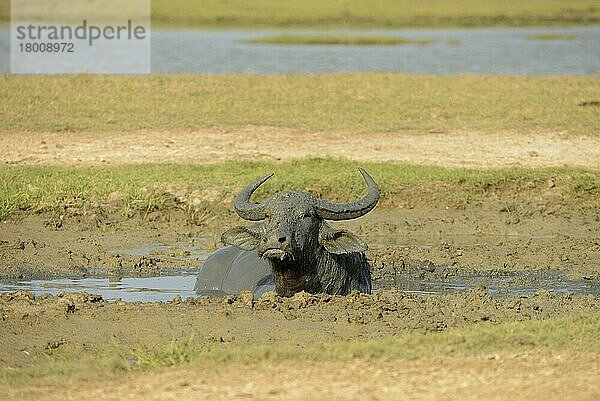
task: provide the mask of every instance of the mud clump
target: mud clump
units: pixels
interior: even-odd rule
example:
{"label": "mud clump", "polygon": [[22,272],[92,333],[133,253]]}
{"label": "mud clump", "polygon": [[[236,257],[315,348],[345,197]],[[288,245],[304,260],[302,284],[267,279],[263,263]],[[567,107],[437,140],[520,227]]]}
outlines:
{"label": "mud clump", "polygon": [[[422,206],[409,209],[378,209],[357,221],[341,222],[336,226],[355,232],[369,244],[368,257],[376,275],[378,269],[429,263],[455,269],[519,271],[524,270],[564,269],[570,277],[600,280],[600,273],[597,268],[600,263],[600,216],[596,210],[565,203],[562,199],[546,200],[544,204],[489,201],[466,209],[440,209],[435,202],[421,199]],[[225,227],[235,223],[235,219],[228,215],[222,219],[212,219],[209,224],[198,225],[190,223],[188,215],[181,211],[162,211],[162,219],[151,219],[146,216],[124,216],[111,209],[99,207],[91,213],[50,213],[15,215],[0,225],[0,278],[26,278],[83,277],[95,271],[122,276],[157,275],[167,270],[196,269],[201,265],[205,256],[197,255],[198,250],[213,250],[220,245],[219,238]],[[151,251],[146,254],[128,254],[122,250],[146,246],[150,244],[163,244],[166,250]],[[182,250],[172,245],[182,241],[191,244]],[[60,230],[48,221],[61,221]]]}
{"label": "mud clump", "polygon": [[240,345],[266,345],[275,342],[315,343],[356,338],[374,339],[406,332],[423,333],[474,324],[493,324],[505,322],[552,318],[564,315],[600,313],[600,297],[540,292],[532,296],[492,297],[484,286],[480,286],[471,291],[424,297],[396,291],[383,290],[372,295],[355,293],[346,296],[300,293],[286,299],[273,293],[265,293],[255,302],[249,293],[219,298],[200,297],[174,300],[170,302],[141,303],[107,302],[98,295],[79,293],[34,296],[31,292],[21,291],[0,295],[0,335],[3,339],[3,346],[0,350],[0,360],[14,366],[24,366],[31,356],[47,354],[49,343],[52,353],[69,352],[76,354],[103,347],[110,338],[119,343],[148,345],[193,336],[201,346],[222,342]]}
{"label": "mud clump", "polygon": [[[561,312],[588,309],[590,299],[594,310],[598,310],[599,299],[592,297],[575,300],[571,294],[553,296],[548,293],[542,293],[529,297],[513,297],[498,299],[492,297],[484,286],[466,292],[427,297],[414,296],[397,291],[381,291],[373,295],[353,293],[346,297],[300,293],[290,298],[272,298],[268,300],[258,300],[257,309],[265,308],[282,313],[286,319],[306,319],[313,321],[339,322],[356,325],[372,325],[380,328],[384,327],[390,330],[414,330],[423,331],[440,330],[461,325],[486,321],[494,323],[546,318]],[[579,302],[587,306],[580,309]]]}
{"label": "mud clump", "polygon": [[[247,328],[260,327],[262,318],[290,317],[307,321],[341,322],[362,325],[371,325],[380,329],[432,331],[483,321],[495,323],[547,318],[564,313],[600,311],[600,298],[592,296],[574,296],[570,294],[551,294],[545,290],[530,296],[506,297],[500,298],[492,297],[484,286],[479,286],[472,290],[463,292],[424,297],[393,290],[382,290],[372,295],[354,292],[347,296],[340,296],[300,292],[289,298],[279,296],[273,292],[267,292],[254,302],[251,292],[243,292],[239,295],[216,298],[205,297],[187,298],[184,302],[180,297],[165,303],[138,303],[106,302],[101,296],[87,293],[60,293],[56,296],[46,295],[36,296],[30,292],[20,291],[0,295],[0,308],[11,316],[26,314],[34,315],[55,314],[77,316],[101,312],[110,315],[123,310],[122,305],[131,312],[133,320],[147,318],[149,322],[182,308],[192,316],[215,319],[213,326],[218,325],[218,316],[225,316],[230,318],[252,316],[256,323],[247,322]],[[188,321],[190,316],[182,316],[182,321]],[[145,313],[151,310],[155,311],[157,315]]]}
{"label": "mud clump", "polygon": [[72,293],[59,292],[56,296],[45,294],[38,296],[29,291],[16,291],[0,295],[0,305],[13,304],[17,305],[19,310],[23,311],[27,315],[32,314],[35,316],[40,316],[44,314],[72,314],[83,309],[88,309],[91,305],[100,306],[107,304],[100,295],[94,294],[90,294],[86,292]]}
{"label": "mud clump", "polygon": [[[10,221],[4,221],[0,225],[0,278],[11,279],[40,279],[62,277],[84,277],[99,271],[107,275],[128,276],[144,276],[157,275],[165,271],[186,268],[197,268],[201,261],[190,257],[186,250],[169,249],[145,254],[127,254],[126,249],[146,246],[150,244],[175,243],[181,239],[211,236],[196,226],[187,222],[185,213],[174,211],[167,213],[169,218],[158,220],[151,220],[142,216],[127,217],[113,210],[98,208],[102,211],[85,216],[69,213],[56,216],[52,213],[30,214],[12,217]],[[56,224],[48,224],[56,220],[62,224],[57,230]],[[211,239],[201,246],[208,248],[209,242],[215,242]]]}

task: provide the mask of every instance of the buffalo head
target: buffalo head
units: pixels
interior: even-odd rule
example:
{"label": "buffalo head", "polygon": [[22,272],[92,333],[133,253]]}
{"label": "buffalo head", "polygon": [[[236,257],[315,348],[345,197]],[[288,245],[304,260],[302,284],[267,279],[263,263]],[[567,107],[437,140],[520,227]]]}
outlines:
{"label": "buffalo head", "polygon": [[295,279],[309,281],[313,279],[319,268],[328,268],[324,265],[340,262],[330,261],[331,255],[362,254],[368,246],[360,239],[350,232],[333,228],[324,220],[350,220],[364,215],[375,207],[379,199],[379,189],[370,175],[364,169],[359,169],[368,187],[367,194],[360,200],[345,204],[337,204],[322,200],[303,192],[281,192],[258,204],[250,202],[250,197],[256,189],[273,175],[268,175],[249,185],[238,194],[235,200],[235,209],[239,216],[247,220],[258,222],[248,227],[235,227],[222,234],[222,242],[246,250],[256,250],[259,256],[269,261],[275,275],[279,272],[287,271],[289,280]]}

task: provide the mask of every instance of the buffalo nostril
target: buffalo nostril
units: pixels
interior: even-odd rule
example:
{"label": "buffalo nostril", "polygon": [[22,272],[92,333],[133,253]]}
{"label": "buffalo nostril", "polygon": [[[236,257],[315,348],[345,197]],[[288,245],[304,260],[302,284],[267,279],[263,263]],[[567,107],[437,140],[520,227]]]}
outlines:
{"label": "buffalo nostril", "polygon": [[279,243],[283,243],[287,241],[287,238],[285,237],[281,237],[278,239]]}

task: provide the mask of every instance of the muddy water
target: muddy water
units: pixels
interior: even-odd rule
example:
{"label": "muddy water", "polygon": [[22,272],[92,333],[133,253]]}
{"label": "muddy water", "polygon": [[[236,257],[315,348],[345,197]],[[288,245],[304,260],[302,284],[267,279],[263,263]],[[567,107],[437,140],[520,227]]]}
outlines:
{"label": "muddy water", "polygon": [[[351,222],[342,226],[364,238],[370,246],[367,256],[373,268],[372,273],[375,290],[397,289],[406,294],[459,294],[482,285],[495,297],[520,296],[546,291],[557,294],[571,293],[600,295],[600,244],[598,236],[598,213],[594,210],[578,209],[576,203],[558,207],[552,202],[565,202],[544,194],[549,212],[539,213],[539,206],[520,202],[519,220],[500,211],[498,202],[467,210],[444,209],[431,206],[409,209],[382,209],[358,222]],[[197,272],[210,251],[216,248],[223,227],[233,226],[235,221],[220,221],[216,226],[198,227],[189,225],[185,216],[174,212],[155,220],[136,218],[124,219],[120,214],[107,214],[102,210],[88,216],[79,214],[65,220],[60,229],[55,229],[53,214],[30,215],[0,226],[0,293],[21,289],[30,290],[37,294],[82,291],[102,295],[105,300],[162,301],[192,296]]]}
{"label": "muddy water", "polygon": [[[374,291],[396,289],[410,294],[421,295],[436,295],[471,290],[484,285],[492,296],[529,296],[541,291],[556,293],[590,294],[600,296],[600,283],[592,280],[570,280],[558,271],[492,272],[488,273],[463,272],[427,263],[426,266],[405,268],[401,271],[390,269],[386,271],[375,271],[373,281]],[[194,290],[196,279],[196,271],[187,271],[181,274],[155,277],[95,278],[72,279],[66,278],[47,280],[26,280],[7,282],[0,282],[0,293],[22,290],[30,291],[37,295],[82,292],[101,295],[103,299],[108,301],[143,302],[170,301],[177,297],[183,299],[197,296]]]}
{"label": "muddy water", "polygon": [[[169,301],[178,296],[182,298],[195,297],[194,286],[198,269],[182,267],[170,269],[168,273],[163,275],[147,277],[124,277],[117,275],[109,275],[102,269],[88,269],[84,278],[65,277],[49,279],[32,279],[0,281],[0,293],[22,290],[30,291],[37,295],[46,294],[57,295],[61,293],[85,292],[101,295],[106,301],[144,302]],[[208,256],[210,252],[193,245],[196,239],[192,238],[185,241],[178,241],[171,244],[163,243],[155,243],[133,247],[112,249],[109,253],[123,256],[149,258],[157,255],[168,258],[173,262],[197,261],[201,263]]]}
{"label": "muddy water", "polygon": [[0,293],[22,290],[30,291],[37,295],[46,294],[57,295],[61,293],[86,292],[101,295],[104,300],[111,301],[122,300],[126,302],[142,302],[169,301],[178,296],[182,298],[195,297],[194,287],[196,276],[195,274],[154,277],[130,277],[117,279],[101,278],[67,279],[69,278],[46,280],[26,280],[14,282],[0,283]]}
{"label": "muddy water", "polygon": [[546,271],[484,272],[461,271],[431,264],[426,264],[423,269],[411,268],[401,272],[393,271],[374,277],[374,286],[375,290],[390,289],[397,289],[407,293],[413,293],[419,295],[429,295],[471,290],[479,286],[484,286],[492,296],[526,296],[534,294],[539,291],[547,291],[551,293],[567,293],[600,295],[600,282],[584,279],[577,280],[569,279],[559,270]]}
{"label": "muddy water", "polygon": [[[103,299],[108,301],[143,302],[170,301],[177,297],[184,299],[188,297],[197,297],[194,288],[199,268],[210,252],[197,246],[197,242],[202,242],[204,238],[194,238],[170,243],[159,243],[112,249],[109,253],[134,257],[150,258],[154,256],[168,257],[175,268],[142,277],[135,277],[125,274],[112,274],[102,269],[88,269],[83,277],[57,277],[41,279],[32,277],[27,277],[17,280],[8,280],[0,281],[0,293],[22,290],[30,291],[37,295],[83,292],[101,295]],[[568,266],[562,269],[507,271],[461,269],[428,262],[406,264],[403,259],[399,260],[394,259],[374,268],[372,273],[374,291],[394,289],[420,296],[442,294],[467,291],[484,285],[492,296],[528,296],[540,291],[547,291],[551,293],[567,293],[600,295],[600,281],[583,278],[575,279],[565,276],[564,271],[568,270]],[[431,245],[420,245],[419,249],[430,249]],[[189,266],[189,262],[197,263],[197,267]]]}

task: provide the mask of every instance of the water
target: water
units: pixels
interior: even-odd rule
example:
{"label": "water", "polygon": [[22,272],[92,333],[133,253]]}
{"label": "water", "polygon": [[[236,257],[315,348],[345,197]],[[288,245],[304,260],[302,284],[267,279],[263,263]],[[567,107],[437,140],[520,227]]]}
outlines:
{"label": "water", "polygon": [[0,293],[21,290],[32,291],[35,295],[48,294],[55,295],[62,291],[67,293],[85,291],[89,293],[101,295],[106,301],[114,301],[120,299],[127,302],[144,302],[169,301],[179,295],[182,299],[189,297],[196,297],[194,289],[196,274],[190,274],[179,275],[135,278],[133,277],[116,279],[104,278],[64,279],[40,280],[23,280],[11,283],[0,283]]}
{"label": "water", "polygon": [[564,293],[600,295],[600,282],[585,279],[575,280],[568,279],[560,271],[528,271],[524,272],[494,272],[489,274],[465,272],[437,275],[433,278],[421,278],[419,273],[409,272],[390,277],[381,278],[372,282],[375,291],[383,289],[398,289],[408,293],[420,295],[433,295],[450,292],[465,291],[483,285],[492,296],[527,296],[543,290],[552,293]]}
{"label": "water", "polygon": [[[152,73],[256,73],[260,74],[350,72],[379,71],[445,75],[464,74],[557,75],[600,75],[600,26],[566,28],[489,28],[467,29],[418,29],[351,31],[326,31],[332,34],[373,35],[399,36],[410,39],[425,39],[434,41],[428,45],[366,46],[308,45],[268,45],[243,43],[245,39],[281,33],[275,30],[243,31],[204,31],[194,30],[152,31]],[[0,73],[9,72],[7,27],[0,31]],[[534,40],[531,35],[569,35],[574,39]],[[300,31],[315,33],[319,31]]]}
{"label": "water", "polygon": [[[576,75],[600,74],[600,27],[579,28],[509,28],[369,31],[351,32],[357,35],[380,35],[399,36],[411,39],[427,39],[435,42],[429,45],[367,46],[305,45],[268,45],[243,43],[242,40],[277,33],[276,31],[247,32],[225,31],[209,32],[193,31],[153,32],[152,72],[199,73],[251,73],[268,74],[381,71],[429,74],[500,74],[523,75],[568,74]],[[531,40],[529,36],[539,34],[574,35],[575,40]]]}
{"label": "water", "polygon": [[[187,268],[170,270],[167,274],[151,277],[106,277],[106,272],[99,269],[89,269],[85,278],[32,279],[0,282],[0,293],[21,290],[32,291],[35,295],[48,294],[55,295],[62,291],[67,293],[85,291],[89,293],[101,295],[105,300],[112,301],[120,299],[127,302],[142,302],[169,301],[178,295],[183,299],[196,296],[194,289],[198,268]],[[188,238],[187,240],[170,243],[156,243],[134,247],[113,249],[111,253],[132,256],[158,256],[162,259],[170,259],[175,263],[193,260],[201,265],[210,252],[198,245],[206,243],[206,238]]]}
{"label": "water", "polygon": [[[174,263],[188,264],[190,259],[198,262],[198,266],[169,270],[160,275],[151,277],[121,277],[109,276],[102,270],[89,269],[85,278],[26,279],[0,281],[0,294],[19,290],[32,291],[35,295],[49,294],[56,295],[60,292],[85,292],[101,295],[106,301],[146,302],[169,301],[178,296],[183,299],[197,296],[194,289],[200,267],[209,254],[200,244],[207,242],[202,238],[190,238],[183,241],[168,243],[156,243],[147,245],[111,250],[117,254],[135,256],[145,256],[158,255],[162,258],[171,258]],[[543,290],[553,293],[591,294],[600,297],[600,281],[583,279],[573,280],[566,277],[564,272],[568,270],[568,265],[564,269],[508,272],[504,271],[492,271],[478,272],[448,267],[427,262],[413,265],[389,265],[372,270],[373,290],[396,289],[421,296],[469,290],[484,284],[492,296],[527,296]],[[248,263],[252,263],[251,257]]]}
{"label": "water", "polygon": [[[559,272],[537,272],[518,272],[482,274],[460,273],[444,274],[433,277],[420,278],[418,274],[407,272],[391,277],[374,278],[373,285],[375,291],[386,289],[398,289],[408,293],[424,296],[468,290],[484,284],[492,296],[527,296],[543,290],[553,293],[593,294],[600,297],[600,283],[592,280],[568,280]],[[0,293],[21,290],[31,291],[37,295],[46,294],[56,295],[60,292],[85,292],[101,295],[106,301],[114,301],[120,299],[127,302],[142,302],[169,301],[178,295],[183,299],[197,296],[194,291],[197,272],[187,272],[182,274],[153,277],[101,278],[34,280],[22,280],[14,282],[0,282]]]}

